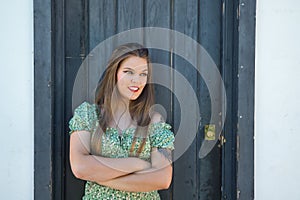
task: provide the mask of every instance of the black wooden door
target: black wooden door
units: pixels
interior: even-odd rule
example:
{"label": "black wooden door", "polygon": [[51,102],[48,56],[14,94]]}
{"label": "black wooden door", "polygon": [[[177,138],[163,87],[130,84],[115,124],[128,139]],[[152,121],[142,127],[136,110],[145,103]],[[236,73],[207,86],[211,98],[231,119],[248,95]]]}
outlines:
{"label": "black wooden door", "polygon": [[[98,69],[88,70],[93,61],[93,49],[102,42],[119,33],[141,27],[159,27],[177,31],[184,34],[202,45],[211,57],[221,73],[224,69],[222,63],[224,49],[224,35],[223,30],[224,20],[224,2],[216,0],[191,0],[187,1],[175,0],[88,0],[73,1],[65,0],[63,4],[64,22],[61,28],[65,39],[65,48],[64,53],[65,57],[64,78],[65,95],[64,99],[65,117],[65,133],[68,129],[67,123],[72,114],[72,106],[77,105],[83,100],[91,100],[90,94],[95,86],[90,84],[95,82],[94,74],[101,72],[101,65]],[[191,119],[199,117],[199,123],[195,124],[186,131],[196,133],[195,137],[187,150],[173,163],[174,173],[172,185],[168,190],[160,191],[162,199],[193,199],[210,200],[222,199],[222,185],[222,146],[215,144],[212,149],[204,158],[199,159],[199,152],[205,138],[205,125],[216,125],[216,130],[220,130],[220,123],[211,121],[211,114],[212,100],[206,83],[198,70],[199,66],[193,67],[191,63],[175,53],[176,45],[173,38],[166,35],[163,39],[169,45],[168,50],[151,48],[151,61],[171,68],[167,71],[163,72],[154,69],[154,76],[163,77],[166,81],[165,86],[155,85],[156,98],[156,104],[160,104],[168,123],[172,124],[175,135],[181,123],[181,103],[173,92],[179,87],[174,72],[170,69],[174,69],[188,80],[199,102],[199,114],[196,109],[191,109]],[[64,170],[61,188],[56,190],[62,195],[56,195],[57,199],[80,199],[84,190],[84,182],[77,179],[72,175],[69,164],[69,138],[67,133],[62,141],[64,164],[60,166]],[[87,92],[78,96],[78,102],[71,102],[74,98],[73,89],[78,69],[88,78],[81,85],[83,90]],[[222,100],[224,91],[220,89],[218,99],[219,105],[217,109],[221,119],[223,109]],[[106,46],[107,51],[103,53],[103,63],[109,55],[114,46]],[[183,44],[182,48],[191,53],[197,53],[199,49],[190,49],[189,44]],[[141,30],[143,41],[146,45],[151,43]],[[215,77],[210,77],[210,81],[214,81]],[[176,91],[180,93],[184,96],[184,91]],[[83,62],[86,66],[82,68]],[[86,60],[90,55],[90,60]],[[198,65],[201,60],[197,60]]]}

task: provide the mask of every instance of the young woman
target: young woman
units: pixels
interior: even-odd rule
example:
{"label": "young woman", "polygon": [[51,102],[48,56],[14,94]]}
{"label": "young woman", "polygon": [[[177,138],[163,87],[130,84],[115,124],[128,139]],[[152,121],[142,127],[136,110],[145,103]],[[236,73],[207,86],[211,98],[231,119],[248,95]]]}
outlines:
{"label": "young woman", "polygon": [[90,104],[85,102],[75,109],[74,115],[69,123],[70,130],[70,161],[73,174],[78,178],[87,181],[85,188],[85,194],[83,199],[147,199],[151,200],[160,199],[157,190],[168,188],[171,182],[172,177],[171,152],[173,149],[174,136],[170,129],[170,125],[162,121],[161,115],[155,112],[151,112],[151,107],[154,103],[153,88],[151,82],[152,71],[147,49],[138,44],[131,43],[120,46],[114,50],[108,63],[107,68],[97,88],[95,98],[95,104]]}

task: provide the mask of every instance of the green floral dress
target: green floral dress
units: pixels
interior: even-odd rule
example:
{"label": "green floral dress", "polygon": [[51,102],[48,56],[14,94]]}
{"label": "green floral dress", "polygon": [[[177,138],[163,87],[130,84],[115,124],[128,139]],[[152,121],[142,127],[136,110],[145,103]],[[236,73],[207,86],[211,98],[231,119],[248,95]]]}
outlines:
{"label": "green floral dress", "polygon": [[[118,199],[127,200],[139,199],[146,200],[155,200],[160,199],[159,195],[157,191],[145,192],[131,192],[123,191],[100,185],[94,182],[87,181],[85,187],[85,194],[83,197],[84,200],[114,200]],[[106,133],[102,135],[102,141],[101,156],[115,158],[121,158],[128,157],[134,135],[135,128],[129,128],[123,131],[121,138],[115,128],[107,128]],[[171,127],[168,123],[160,122],[149,125],[149,133],[143,150],[138,157],[147,161],[150,161],[151,151],[151,147],[174,149],[173,142],[174,144],[174,135],[171,130]],[[69,122],[70,134],[75,131],[86,130],[91,132],[94,131],[95,123],[97,127],[98,121],[96,105],[85,102],[75,109],[74,115]],[[137,138],[134,151],[137,151],[142,140],[143,139]]]}

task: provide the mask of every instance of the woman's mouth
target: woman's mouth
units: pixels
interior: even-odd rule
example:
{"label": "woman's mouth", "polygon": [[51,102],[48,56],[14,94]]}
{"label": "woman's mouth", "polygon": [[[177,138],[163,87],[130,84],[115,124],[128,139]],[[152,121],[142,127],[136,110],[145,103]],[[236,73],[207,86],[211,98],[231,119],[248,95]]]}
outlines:
{"label": "woman's mouth", "polygon": [[140,87],[135,86],[131,86],[127,88],[132,92],[138,92],[139,88]]}

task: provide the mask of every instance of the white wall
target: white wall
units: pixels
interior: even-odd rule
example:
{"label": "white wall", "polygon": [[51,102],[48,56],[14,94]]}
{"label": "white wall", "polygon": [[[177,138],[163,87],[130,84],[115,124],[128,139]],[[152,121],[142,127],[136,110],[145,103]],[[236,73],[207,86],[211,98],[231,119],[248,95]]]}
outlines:
{"label": "white wall", "polygon": [[0,22],[1,26],[0,37],[0,56],[1,60],[0,87],[1,94],[0,103],[0,125],[1,129],[0,150],[0,199],[7,199],[28,200],[33,199],[33,145],[34,141],[33,132],[33,0],[10,0],[1,2],[0,11]]}
{"label": "white wall", "polygon": [[[284,199],[295,200],[300,199],[300,70],[300,1],[296,0],[281,1],[277,0],[257,0],[256,56],[255,133],[255,200],[280,200]],[[0,7],[0,21],[1,27],[0,36],[0,56],[1,60],[0,87],[1,92],[0,105],[1,114],[0,119],[1,134],[0,147],[0,189],[1,199],[13,199],[24,200],[33,199],[33,82],[33,0],[11,0],[3,1]]]}
{"label": "white wall", "polygon": [[296,0],[257,0],[256,51],[256,60],[255,113],[255,196],[255,200],[280,200],[285,199],[292,200],[296,200],[300,199],[300,97],[300,1]]}

